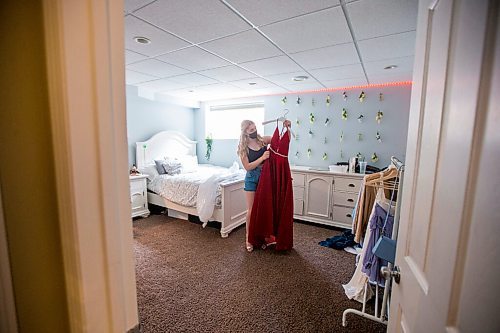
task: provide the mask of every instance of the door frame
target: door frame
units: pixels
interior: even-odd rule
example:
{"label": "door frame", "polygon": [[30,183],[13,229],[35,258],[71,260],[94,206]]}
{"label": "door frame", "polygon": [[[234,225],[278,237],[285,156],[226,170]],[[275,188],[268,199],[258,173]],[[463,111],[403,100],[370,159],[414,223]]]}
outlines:
{"label": "door frame", "polygon": [[123,0],[43,0],[43,10],[49,95],[58,205],[65,276],[68,300],[70,326],[72,332],[93,332],[97,331],[126,332],[138,328],[138,318],[131,213],[129,192],[125,101],[124,19]]}
{"label": "door frame", "polygon": [[8,245],[4,217],[2,196],[1,185],[0,188],[0,332],[7,332],[18,333],[16,310],[12,281]]}

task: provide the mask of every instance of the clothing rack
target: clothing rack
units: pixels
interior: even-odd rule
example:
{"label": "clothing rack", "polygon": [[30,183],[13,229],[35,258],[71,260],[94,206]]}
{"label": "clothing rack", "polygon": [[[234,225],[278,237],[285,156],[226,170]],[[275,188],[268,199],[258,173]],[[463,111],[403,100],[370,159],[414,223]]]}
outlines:
{"label": "clothing rack", "polygon": [[[389,295],[392,279],[390,278],[385,280],[384,290],[379,315],[379,287],[378,283],[375,283],[375,310],[373,315],[366,312],[367,290],[370,282],[367,280],[364,287],[364,293],[363,297],[362,310],[355,309],[351,308],[347,309],[343,312],[342,323],[343,327],[347,327],[347,314],[352,313],[377,322],[387,325],[390,304],[389,299]],[[399,184],[397,192],[396,203],[394,214],[394,221],[391,239],[397,240],[399,222],[401,203],[402,188],[404,173],[404,163],[397,158],[393,156],[391,158],[391,163],[398,171],[398,184]],[[389,262],[388,267],[389,271],[393,269],[393,264]],[[387,213],[389,215],[390,208]],[[360,261],[358,265],[362,264]]]}

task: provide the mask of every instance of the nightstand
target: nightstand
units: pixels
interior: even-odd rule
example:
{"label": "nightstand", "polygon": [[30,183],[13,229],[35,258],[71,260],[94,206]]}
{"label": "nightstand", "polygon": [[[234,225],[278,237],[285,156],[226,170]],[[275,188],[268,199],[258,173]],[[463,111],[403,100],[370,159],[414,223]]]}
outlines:
{"label": "nightstand", "polygon": [[150,213],[148,209],[146,179],[149,175],[143,175],[139,175],[129,176],[130,186],[130,196],[132,212],[132,218],[137,216],[148,217]]}

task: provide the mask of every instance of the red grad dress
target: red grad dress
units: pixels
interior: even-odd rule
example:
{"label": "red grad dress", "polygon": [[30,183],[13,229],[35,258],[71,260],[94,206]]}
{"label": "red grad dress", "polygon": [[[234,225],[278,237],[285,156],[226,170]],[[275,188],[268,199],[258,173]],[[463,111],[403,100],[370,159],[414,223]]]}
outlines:
{"label": "red grad dress", "polygon": [[277,126],[270,143],[270,157],[264,162],[256,191],[250,219],[248,241],[255,247],[260,247],[266,243],[266,239],[274,235],[276,239],[276,250],[290,250],[293,246],[293,193],[291,173],[288,159],[288,155],[290,140],[290,132],[287,130],[281,137]]}

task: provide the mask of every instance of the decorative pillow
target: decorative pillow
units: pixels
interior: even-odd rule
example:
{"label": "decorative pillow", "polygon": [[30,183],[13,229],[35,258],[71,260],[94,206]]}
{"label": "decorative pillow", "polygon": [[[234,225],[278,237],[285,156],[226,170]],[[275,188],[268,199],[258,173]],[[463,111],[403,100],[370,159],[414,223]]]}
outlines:
{"label": "decorative pillow", "polygon": [[187,155],[179,157],[176,159],[181,163],[182,167],[181,173],[187,173],[196,172],[198,168],[198,163],[197,156],[195,155]]}
{"label": "decorative pillow", "polygon": [[163,167],[164,160],[155,160],[156,169],[159,175],[160,174],[165,174],[166,172],[164,168]]}
{"label": "decorative pillow", "polygon": [[173,175],[181,173],[182,166],[180,161],[166,157],[164,161],[163,159],[162,166],[166,174],[171,175]]}
{"label": "decorative pillow", "polygon": [[139,171],[143,174],[148,175],[147,179],[150,180],[159,175],[159,174],[156,168],[156,164],[152,164],[141,167]]}

